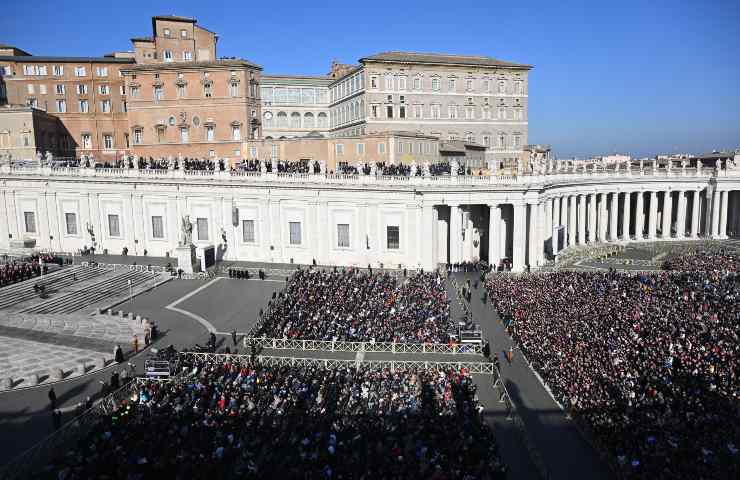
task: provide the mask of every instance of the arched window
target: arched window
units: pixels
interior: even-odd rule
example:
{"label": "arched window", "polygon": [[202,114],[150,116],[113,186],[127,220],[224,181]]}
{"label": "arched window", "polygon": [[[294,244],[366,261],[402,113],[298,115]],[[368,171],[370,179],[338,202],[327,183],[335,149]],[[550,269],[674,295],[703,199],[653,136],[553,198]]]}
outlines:
{"label": "arched window", "polygon": [[278,128],[287,128],[288,124],[288,120],[287,113],[285,112],[278,112],[277,117],[277,124]]}
{"label": "arched window", "polygon": [[506,146],[506,134],[502,132],[500,132],[498,136],[498,147],[501,148],[505,148]]}
{"label": "arched window", "polygon": [[314,114],[310,112],[306,112],[304,116],[303,125],[304,123],[304,128],[314,128],[315,126],[315,121]]}
{"label": "arched window", "polygon": [[356,103],[352,102],[349,107],[350,109],[350,120],[354,120],[356,118],[355,115],[355,104]]}
{"label": "arched window", "polygon": [[467,142],[471,143],[475,143],[475,135],[471,132],[467,132],[465,138]]}
{"label": "arched window", "polygon": [[359,108],[358,115],[359,118],[364,118],[365,116],[365,107],[364,100],[361,100],[359,104]]}
{"label": "arched window", "polygon": [[273,117],[272,112],[268,111],[267,111],[263,113],[264,121],[264,128],[272,128],[273,122]]}
{"label": "arched window", "polygon": [[176,120],[174,116],[170,116],[168,120],[169,125],[171,126],[175,126],[176,122]]}
{"label": "arched window", "polygon": [[326,128],[327,126],[327,117],[326,113],[322,112],[318,114],[318,125],[316,125],[320,128]]}
{"label": "arched window", "polygon": [[301,117],[300,113],[296,112],[292,112],[294,113],[291,113],[290,122],[290,127],[293,128],[300,128],[301,126]]}

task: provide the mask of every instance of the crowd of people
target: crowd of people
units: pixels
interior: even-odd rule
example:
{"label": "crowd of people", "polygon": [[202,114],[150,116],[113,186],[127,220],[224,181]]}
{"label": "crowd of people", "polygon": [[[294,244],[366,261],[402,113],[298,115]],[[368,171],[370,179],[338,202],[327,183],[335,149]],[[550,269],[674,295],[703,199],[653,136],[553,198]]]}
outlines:
{"label": "crowd of people", "polygon": [[695,252],[670,254],[666,257],[663,263],[663,270],[686,271],[728,271],[737,272],[740,268],[740,254],[737,252],[723,250],[715,252],[708,250],[699,250]]}
{"label": "crowd of people", "polygon": [[36,277],[43,273],[48,273],[48,264],[51,263],[62,265],[63,261],[61,258],[46,254],[35,254],[23,260],[9,260],[7,256],[4,263],[0,267],[0,287],[9,285]]}
{"label": "crowd of people", "polygon": [[320,167],[316,164],[312,167],[311,163],[307,160],[291,161],[279,160],[275,162],[275,167],[274,169],[272,161],[251,159],[253,160],[243,160],[235,166],[235,170],[250,172],[260,172],[264,166],[265,173],[299,173],[303,174],[312,173],[319,173]]}
{"label": "crowd of people", "polygon": [[386,273],[370,273],[352,269],[339,272],[314,269],[302,269],[292,274],[285,289],[269,304],[256,335],[277,338],[335,341],[365,341],[411,343],[448,343],[454,323],[450,317],[450,303],[444,285],[437,273],[419,273],[403,279],[398,283],[394,277]]}
{"label": "crowd of people", "polygon": [[[733,272],[706,271],[674,272],[635,275],[611,271],[606,273],[563,272],[521,277],[494,275],[487,282],[488,295],[504,320],[515,342],[561,404],[573,413],[575,419],[590,430],[598,445],[611,455],[619,469],[629,478],[654,479],[738,478],[740,474],[740,414],[738,396],[740,389],[740,278]],[[696,258],[681,265],[681,270],[708,262]],[[725,258],[710,261],[714,265],[730,261]]]}
{"label": "crowd of people", "polygon": [[347,479],[400,478],[459,479],[504,479],[506,474],[492,430],[482,419],[476,386],[466,371],[342,368],[270,366],[194,360],[184,365],[189,375],[181,382],[140,384],[115,412],[102,418],[85,437],[57,457],[45,470],[51,476],[68,480],[95,478],[127,479],[168,478],[208,479],[215,478]]}

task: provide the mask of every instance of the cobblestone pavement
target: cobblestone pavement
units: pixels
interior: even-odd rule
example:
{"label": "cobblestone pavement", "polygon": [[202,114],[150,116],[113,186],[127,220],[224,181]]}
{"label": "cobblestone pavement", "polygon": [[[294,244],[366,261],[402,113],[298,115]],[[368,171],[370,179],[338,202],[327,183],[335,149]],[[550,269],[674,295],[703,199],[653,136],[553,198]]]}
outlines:
{"label": "cobblestone pavement", "polygon": [[86,339],[99,340],[111,345],[117,343],[126,344],[130,343],[134,335],[138,335],[143,340],[144,328],[135,321],[130,321],[117,315],[113,316],[104,315],[31,314],[0,312],[0,327],[11,327],[18,329],[45,332]]}

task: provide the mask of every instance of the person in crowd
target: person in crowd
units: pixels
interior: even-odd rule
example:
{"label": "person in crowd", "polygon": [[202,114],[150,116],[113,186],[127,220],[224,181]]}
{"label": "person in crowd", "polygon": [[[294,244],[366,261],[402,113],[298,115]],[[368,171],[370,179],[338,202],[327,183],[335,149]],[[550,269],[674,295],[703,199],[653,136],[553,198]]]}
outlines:
{"label": "person in crowd", "polygon": [[113,356],[116,363],[122,363],[124,360],[124,356],[123,351],[120,345],[116,345],[114,348]]}
{"label": "person in crowd", "polygon": [[57,397],[53,387],[51,387],[48,393],[48,397],[50,402],[50,408],[53,412],[56,408]]}
{"label": "person in crowd", "polygon": [[636,274],[609,272],[561,272],[519,277],[491,276],[486,284],[492,303],[503,318],[509,318],[508,329],[517,345],[557,399],[615,460],[626,477],[643,479],[736,478],[740,476],[738,394],[740,388],[740,282],[735,254],[699,254],[679,258],[671,255],[665,266],[676,271]]}

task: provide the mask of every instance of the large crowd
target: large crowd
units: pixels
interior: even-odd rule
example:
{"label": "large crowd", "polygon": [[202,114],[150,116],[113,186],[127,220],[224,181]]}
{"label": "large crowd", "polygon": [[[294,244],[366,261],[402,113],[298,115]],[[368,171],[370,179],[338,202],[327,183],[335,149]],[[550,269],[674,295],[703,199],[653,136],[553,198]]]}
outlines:
{"label": "large crowd", "polygon": [[670,254],[664,259],[663,266],[663,270],[686,271],[728,271],[737,272],[740,268],[740,254],[737,252],[721,250],[722,251],[702,250],[685,253],[676,253]]}
{"label": "large crowd", "polygon": [[448,343],[454,323],[450,317],[450,304],[444,284],[436,273],[418,273],[397,282],[394,277],[386,273],[370,273],[352,269],[339,272],[314,269],[302,269],[292,274],[285,289],[269,304],[256,335],[276,338],[336,341],[364,341],[414,343]]}
{"label": "large crowd", "polygon": [[184,366],[189,374],[183,381],[143,383],[115,412],[102,418],[84,438],[61,453],[44,471],[50,478],[70,480],[97,478],[122,479],[174,478],[201,479],[221,478],[340,479],[503,479],[506,475],[491,428],[483,421],[473,379],[464,371],[378,369],[270,366],[226,363],[215,361],[192,361]]}
{"label": "large crowd", "polygon": [[[740,379],[740,278],[734,272],[718,271],[668,272],[636,275],[611,271],[607,273],[564,272],[522,277],[493,275],[486,283],[490,298],[502,316],[515,342],[558,400],[610,455],[621,472],[629,478],[656,479],[740,478]],[[695,267],[695,258],[679,268]],[[711,261],[715,264],[730,261],[725,258]]]}
{"label": "large crowd", "polygon": [[45,254],[34,255],[24,260],[7,260],[0,265],[0,287],[9,285],[36,277],[44,273],[48,273],[48,263],[56,263],[61,265],[62,261],[60,258]]}

